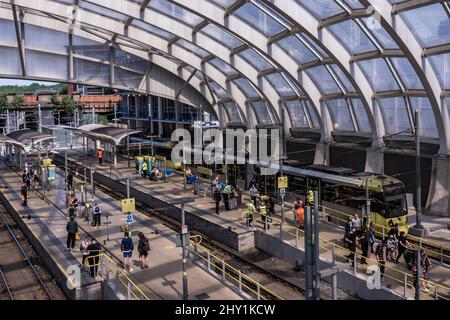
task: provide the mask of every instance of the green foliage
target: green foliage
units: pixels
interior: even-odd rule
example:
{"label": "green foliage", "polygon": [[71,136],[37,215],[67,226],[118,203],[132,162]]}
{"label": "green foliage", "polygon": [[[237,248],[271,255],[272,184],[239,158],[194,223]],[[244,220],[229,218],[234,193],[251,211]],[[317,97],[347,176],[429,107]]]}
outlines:
{"label": "green foliage", "polygon": [[5,95],[0,95],[0,113],[5,113],[7,108],[8,102],[7,104],[7,99]]}
{"label": "green foliage", "polygon": [[62,93],[60,94],[67,94],[67,85],[65,84],[48,85],[44,85],[37,83],[33,83],[27,86],[20,86],[14,85],[0,86],[0,95],[14,94],[18,95],[27,93],[31,93],[37,90],[56,90],[60,92]]}
{"label": "green foliage", "polygon": [[66,114],[70,114],[74,112],[76,106],[75,103],[71,97],[65,96],[64,96],[60,104],[62,108],[66,113]]}
{"label": "green foliage", "polygon": [[52,95],[50,99],[52,104],[54,107],[54,109],[57,109],[59,107],[60,103],[57,96],[56,95]]}
{"label": "green foliage", "polygon": [[108,117],[104,115],[98,115],[98,123],[100,124],[107,125],[109,122]]}
{"label": "green foliage", "polygon": [[16,96],[18,95],[14,96],[12,103],[13,106],[17,108],[22,106],[22,105],[24,101],[24,100],[23,96]]}

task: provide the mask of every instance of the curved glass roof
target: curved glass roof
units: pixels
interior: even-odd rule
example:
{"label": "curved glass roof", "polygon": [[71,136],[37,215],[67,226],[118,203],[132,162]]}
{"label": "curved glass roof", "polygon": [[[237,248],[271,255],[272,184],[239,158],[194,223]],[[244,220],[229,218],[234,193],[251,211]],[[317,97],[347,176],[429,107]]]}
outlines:
{"label": "curved glass roof", "polygon": [[[429,141],[440,145],[440,153],[450,153],[450,121],[448,109],[450,66],[450,1],[302,0],[87,0],[16,0],[12,6],[9,1],[1,1],[0,27],[5,30],[0,37],[0,54],[9,56],[0,65],[0,75],[16,74],[39,78],[56,78],[64,72],[72,79],[145,91],[144,77],[155,64],[179,77],[207,99],[216,110],[223,124],[240,122],[252,127],[258,125],[280,125],[283,119],[285,128],[300,128],[320,131],[323,140],[328,141],[343,132],[363,133],[372,139],[374,145],[379,146],[386,135],[412,134],[415,110],[421,113],[421,135]],[[23,34],[16,38],[16,16],[25,25]],[[178,90],[172,90],[175,97],[179,95]],[[16,40],[24,37],[23,45]]]}

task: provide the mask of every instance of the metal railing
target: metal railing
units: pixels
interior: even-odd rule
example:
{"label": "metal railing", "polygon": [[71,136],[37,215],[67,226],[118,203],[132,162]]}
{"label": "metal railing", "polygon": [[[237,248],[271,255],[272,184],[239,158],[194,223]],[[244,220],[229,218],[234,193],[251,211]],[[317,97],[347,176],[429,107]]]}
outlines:
{"label": "metal railing", "polygon": [[[300,240],[304,241],[304,230],[290,223],[281,221],[278,217],[266,215],[262,215],[258,213],[253,215],[253,224],[254,226],[256,221],[262,223],[265,230],[268,233],[266,225],[279,225],[281,231],[294,237],[294,244],[287,242],[299,249]],[[385,265],[385,270],[393,273],[388,275],[385,271],[384,277],[388,278],[397,283],[402,285],[403,289],[401,293],[404,297],[407,297],[407,287],[415,288],[413,284],[415,277],[414,275],[387,265]],[[346,254],[350,255],[352,252],[348,249],[338,244],[328,240],[320,239],[321,244],[320,248],[327,252],[331,253],[332,262],[335,262],[337,257],[344,259],[346,261],[350,262],[348,257]],[[421,279],[422,282],[434,289],[429,292],[420,289],[434,299],[450,300],[450,287],[447,287],[429,280]],[[367,270],[368,266],[357,261],[357,259],[363,258],[362,254],[354,252],[354,264],[353,271],[355,275],[358,273],[358,267],[361,269]],[[365,257],[366,261],[380,267],[381,265],[377,260]],[[243,220],[247,222],[247,214],[245,211],[242,216]],[[359,272],[362,274],[368,274],[365,272]],[[332,247],[326,247],[325,245],[328,245]]]}
{"label": "metal railing", "polygon": [[[99,268],[101,276],[103,277],[103,280],[112,280],[115,284],[115,288],[114,288],[116,292],[120,291],[120,285],[125,290],[126,294],[126,300],[151,300],[139,287],[126,273],[123,269],[121,269],[115,261],[105,253],[100,253],[94,256],[89,256],[86,260],[85,264],[88,268],[95,267]],[[98,263],[95,263],[95,258],[98,258]],[[94,263],[91,263],[92,259]],[[114,274],[114,277],[110,276]]]}
{"label": "metal railing", "polygon": [[270,300],[268,299],[284,300],[284,299],[269,289],[231,265],[221,258],[216,255],[200,244],[201,242],[201,237],[197,236],[200,242],[190,240],[189,251],[192,255],[194,260],[198,260],[202,262],[203,266],[208,272],[213,273],[227,283],[231,285],[242,294],[245,294],[252,299],[259,300]]}

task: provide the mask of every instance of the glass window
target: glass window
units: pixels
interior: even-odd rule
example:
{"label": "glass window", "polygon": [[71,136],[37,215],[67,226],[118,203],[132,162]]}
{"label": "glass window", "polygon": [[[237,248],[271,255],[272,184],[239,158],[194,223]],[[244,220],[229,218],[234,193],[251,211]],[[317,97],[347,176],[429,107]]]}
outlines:
{"label": "glass window", "polygon": [[115,83],[118,85],[134,89],[138,89],[140,84],[143,79],[143,75],[133,72],[119,68],[116,67],[114,68],[115,72]]}
{"label": "glass window", "polygon": [[213,24],[209,24],[200,31],[204,33],[219,42],[223,44],[229,48],[235,48],[243,44],[242,43],[242,42],[237,38],[226,31],[217,26]]}
{"label": "glass window", "polygon": [[248,2],[237,10],[236,10],[234,14],[254,27],[259,31],[265,35],[269,37],[281,32],[285,29],[280,23],[253,4]]}
{"label": "glass window", "polygon": [[233,81],[241,90],[244,94],[245,95],[250,98],[253,97],[260,97],[259,93],[256,90],[247,80],[243,78],[240,78]]}
{"label": "glass window", "polygon": [[409,98],[413,112],[419,109],[420,115],[420,127],[421,136],[435,138],[439,137],[438,136],[437,128],[435,119],[431,104],[429,99],[424,97],[411,97]]}
{"label": "glass window", "polygon": [[326,101],[329,110],[333,121],[335,130],[348,131],[355,131],[352,120],[348,106],[347,101],[343,99],[339,99],[337,100],[330,100]]}
{"label": "glass window", "polygon": [[1,29],[0,43],[1,45],[12,46],[17,46],[17,40],[15,28],[14,23],[13,21],[2,19],[0,19],[0,31]]}
{"label": "glass window", "polygon": [[321,20],[331,17],[344,12],[344,11],[335,1],[331,0],[297,0],[298,3],[304,7],[309,11],[317,18]]}
{"label": "glass window", "polygon": [[267,75],[266,78],[272,85],[281,97],[282,96],[293,96],[297,95],[290,85],[281,73],[274,73]]}
{"label": "glass window", "polygon": [[16,75],[20,75],[22,72],[22,70],[19,58],[19,52],[18,48],[0,47],[0,57],[1,55],[0,64],[0,74]]}
{"label": "glass window", "polygon": [[227,76],[235,75],[237,72],[233,67],[226,63],[222,60],[218,58],[214,58],[214,59],[208,61],[208,62],[221,72],[225,74]]}
{"label": "glass window", "polygon": [[332,25],[328,27],[331,32],[346,48],[351,54],[356,54],[378,50],[375,46],[364,32],[354,20],[347,20],[340,23]]}
{"label": "glass window", "polygon": [[143,74],[147,71],[150,65],[149,61],[124,51],[120,49],[115,49],[115,64],[124,67],[137,71]]}
{"label": "glass window", "polygon": [[175,44],[189,51],[202,58],[203,58],[209,55],[209,54],[207,51],[196,45],[183,39],[179,39]]}
{"label": "glass window", "polygon": [[238,109],[235,103],[233,102],[226,102],[222,104],[224,107],[231,122],[242,122]]}
{"label": "glass window", "polygon": [[276,43],[282,49],[299,64],[304,64],[308,62],[318,60],[318,57],[304,44],[300,40],[297,36],[292,35],[281,40]]}
{"label": "glass window", "polygon": [[321,93],[324,94],[340,93],[341,91],[336,83],[330,74],[325,66],[321,65],[316,67],[305,70],[307,73],[318,87]]}
{"label": "glass window", "polygon": [[88,82],[98,84],[103,84],[110,85],[110,66],[102,63],[98,63],[85,60],[77,58],[74,58],[74,66],[76,79],[82,82]]}
{"label": "glass window", "polygon": [[347,76],[344,73],[340,67],[339,67],[335,64],[331,64],[330,66],[335,73],[337,77],[342,83],[347,91],[348,92],[356,92],[355,88],[354,87]]}
{"label": "glass window", "polygon": [[59,79],[63,79],[67,78],[68,68],[68,57],[43,52],[39,52],[30,50],[25,50],[25,59],[27,74],[30,76],[41,77],[45,77]]}
{"label": "glass window", "polygon": [[359,65],[368,79],[374,91],[379,92],[386,91],[399,90],[399,87],[395,79],[388,66],[383,58],[376,58],[378,59],[367,60],[358,62]]}
{"label": "glass window", "polygon": [[423,86],[418,76],[411,65],[407,58],[392,58],[391,60],[393,63],[399,74],[401,78],[403,83],[407,89],[423,89]]}
{"label": "glass window", "polygon": [[400,15],[405,21],[422,46],[426,48],[450,43],[450,20],[442,5],[438,3],[439,4],[434,4],[417,8],[400,13]]}
{"label": "glass window", "polygon": [[265,125],[273,123],[272,122],[271,117],[269,113],[268,107],[266,103],[262,101],[252,102],[252,106],[256,115],[259,124]]}
{"label": "glass window", "polygon": [[151,0],[149,6],[149,8],[153,9],[174,18],[179,21],[192,26],[198,25],[203,19],[200,17],[176,5],[165,0]]}
{"label": "glass window", "polygon": [[59,53],[68,54],[68,49],[69,37],[67,33],[60,32],[49,29],[36,26],[28,24],[25,24],[24,27],[25,44],[26,48],[35,49],[51,50]]}
{"label": "glass window", "polygon": [[289,102],[285,102],[285,105],[290,117],[292,123],[292,127],[309,128],[309,124],[307,118],[306,114],[305,116],[304,108],[300,101],[287,101]]}
{"label": "glass window", "polygon": [[366,110],[361,100],[359,99],[352,99],[351,101],[356,119],[358,123],[359,130],[362,132],[371,132],[371,128]]}
{"label": "glass window", "polygon": [[432,64],[435,72],[443,89],[450,89],[450,53],[446,53],[446,54],[431,56],[428,58]]}
{"label": "glass window", "polygon": [[85,38],[77,36],[73,36],[73,49],[74,53],[80,55],[108,61],[110,60],[110,48],[108,45],[101,43]]}
{"label": "glass window", "polygon": [[261,71],[273,68],[273,65],[266,60],[263,56],[253,49],[247,49],[237,54],[245,60],[256,69],[256,70]]}
{"label": "glass window", "polygon": [[381,25],[377,19],[373,17],[369,17],[367,18],[362,18],[361,20],[369,30],[373,34],[380,44],[384,49],[397,49],[399,48],[395,41],[393,39],[388,33]]}
{"label": "glass window", "polygon": [[[397,97],[395,98],[388,98],[379,100],[379,104],[384,120],[387,135],[388,134],[397,134],[407,130],[411,130],[411,126],[408,113],[406,109],[405,99],[401,97]],[[402,134],[408,134],[407,132]]]}

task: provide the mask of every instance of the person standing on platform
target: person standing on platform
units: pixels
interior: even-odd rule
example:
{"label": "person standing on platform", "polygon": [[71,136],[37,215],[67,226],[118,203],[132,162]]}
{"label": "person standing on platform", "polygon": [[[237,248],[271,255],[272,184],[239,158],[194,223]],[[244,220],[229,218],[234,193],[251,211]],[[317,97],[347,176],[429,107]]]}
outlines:
{"label": "person standing on platform", "polygon": [[69,172],[67,176],[67,182],[68,190],[74,190],[73,185],[73,176],[71,172]]}
{"label": "person standing on platform", "polygon": [[216,209],[215,211],[217,215],[220,215],[219,211],[220,203],[222,200],[222,195],[220,189],[216,188],[214,190],[214,198],[216,205]]}
{"label": "person standing on platform", "polygon": [[261,200],[261,204],[259,208],[259,213],[264,223],[264,225],[266,225],[268,216],[267,207],[267,202],[268,202],[266,198],[262,201]]}
{"label": "person standing on platform", "polygon": [[347,243],[350,253],[347,257],[347,260],[350,260],[353,268],[353,265],[354,267],[356,248],[356,237],[357,237],[355,228],[353,226],[351,230],[345,239],[346,244]]}
{"label": "person standing on platform", "polygon": [[31,171],[27,171],[26,175],[25,180],[27,187],[28,190],[32,189],[31,188],[32,176]]}
{"label": "person standing on platform", "polygon": [[270,196],[268,200],[268,229],[270,229],[270,225],[272,222],[272,218],[275,214],[275,204],[274,200],[272,196]]}
{"label": "person standing on platform", "polygon": [[99,264],[99,259],[100,253],[102,249],[99,243],[94,239],[92,239],[90,245],[85,249],[89,252],[87,260],[88,261],[88,265],[90,269],[90,273],[93,278],[96,278]]}
{"label": "person standing on platform", "polygon": [[123,254],[124,260],[124,268],[129,270],[130,272],[133,271],[132,264],[132,256],[134,248],[133,240],[132,239],[129,232],[125,232],[121,244],[121,250]]}
{"label": "person standing on platform", "polygon": [[228,211],[230,210],[230,199],[231,187],[228,183],[223,189],[222,196],[223,196],[223,200],[225,205],[225,210]]}
{"label": "person standing on platform", "polygon": [[299,208],[305,209],[302,201],[300,198],[297,198],[295,203],[294,204],[294,223],[295,221],[296,225],[299,225],[298,217],[299,213]]}
{"label": "person standing on platform", "polygon": [[241,189],[240,188],[236,188],[237,200],[237,209],[239,210],[243,209],[243,194]]}
{"label": "person standing on platform", "polygon": [[139,257],[141,261],[141,269],[149,268],[148,267],[148,253],[150,250],[150,246],[149,241],[141,231],[138,235],[139,239],[138,246]]}
{"label": "person standing on platform", "polygon": [[351,220],[352,224],[352,227],[356,229],[354,230],[357,232],[360,230],[361,226],[361,222],[357,214],[355,214],[353,219]]}
{"label": "person standing on platform", "polygon": [[405,251],[411,248],[412,248],[412,246],[407,240],[406,235],[404,231],[403,231],[401,232],[400,232],[398,244],[398,252],[395,263],[398,264],[401,256],[404,255]]}
{"label": "person standing on platform", "polygon": [[76,234],[78,233],[78,224],[75,220],[75,216],[73,215],[71,216],[70,217],[70,221],[67,223],[66,228],[67,233],[68,231],[67,238],[67,248],[69,252],[75,247]]}
{"label": "person standing on platform", "polygon": [[246,205],[246,213],[248,221],[248,224],[249,226],[253,226],[253,219],[254,215],[256,212],[256,207],[253,202],[248,202]]}
{"label": "person standing on platform", "polygon": [[362,264],[367,264],[366,258],[367,260],[368,256],[369,246],[369,241],[368,236],[369,230],[364,228],[363,229],[357,239],[360,244],[362,250],[362,254],[360,262]]}
{"label": "person standing on platform", "polygon": [[147,161],[144,161],[142,164],[142,176],[145,178],[147,178],[148,170],[148,166]]}
{"label": "person standing on platform", "polygon": [[309,206],[314,207],[314,194],[313,190],[309,189],[311,190],[308,190],[306,200],[306,204]]}
{"label": "person standing on platform", "polygon": [[255,185],[252,185],[249,191],[250,191],[250,196],[253,203],[256,208],[257,205],[257,195],[258,191]]}
{"label": "person standing on platform", "polygon": [[249,185],[249,192],[252,188],[253,187],[257,188],[256,187],[256,182],[254,178],[253,177]]}
{"label": "person standing on platform", "polygon": [[371,222],[369,226],[368,233],[368,238],[369,244],[371,251],[372,255],[373,254],[375,253],[374,246],[376,240],[375,233],[376,232],[374,224]]}
{"label": "person standing on platform", "polygon": [[102,165],[103,161],[103,150],[101,149],[99,149],[97,153],[99,164],[100,165]]}
{"label": "person standing on platform", "polygon": [[102,212],[98,204],[96,202],[92,209],[93,219],[93,226],[99,228],[101,224],[101,216]]}
{"label": "person standing on platform", "polygon": [[81,242],[80,247],[80,251],[83,255],[82,258],[82,262],[80,268],[83,271],[85,269],[86,265],[85,263],[87,258],[89,255],[89,253],[88,248],[91,243],[91,238],[90,236],[86,236],[86,238]]}
{"label": "person standing on platform", "polygon": [[23,206],[27,206],[27,193],[28,187],[27,189],[27,184],[24,182],[21,187],[21,197],[23,202],[22,204]]}

